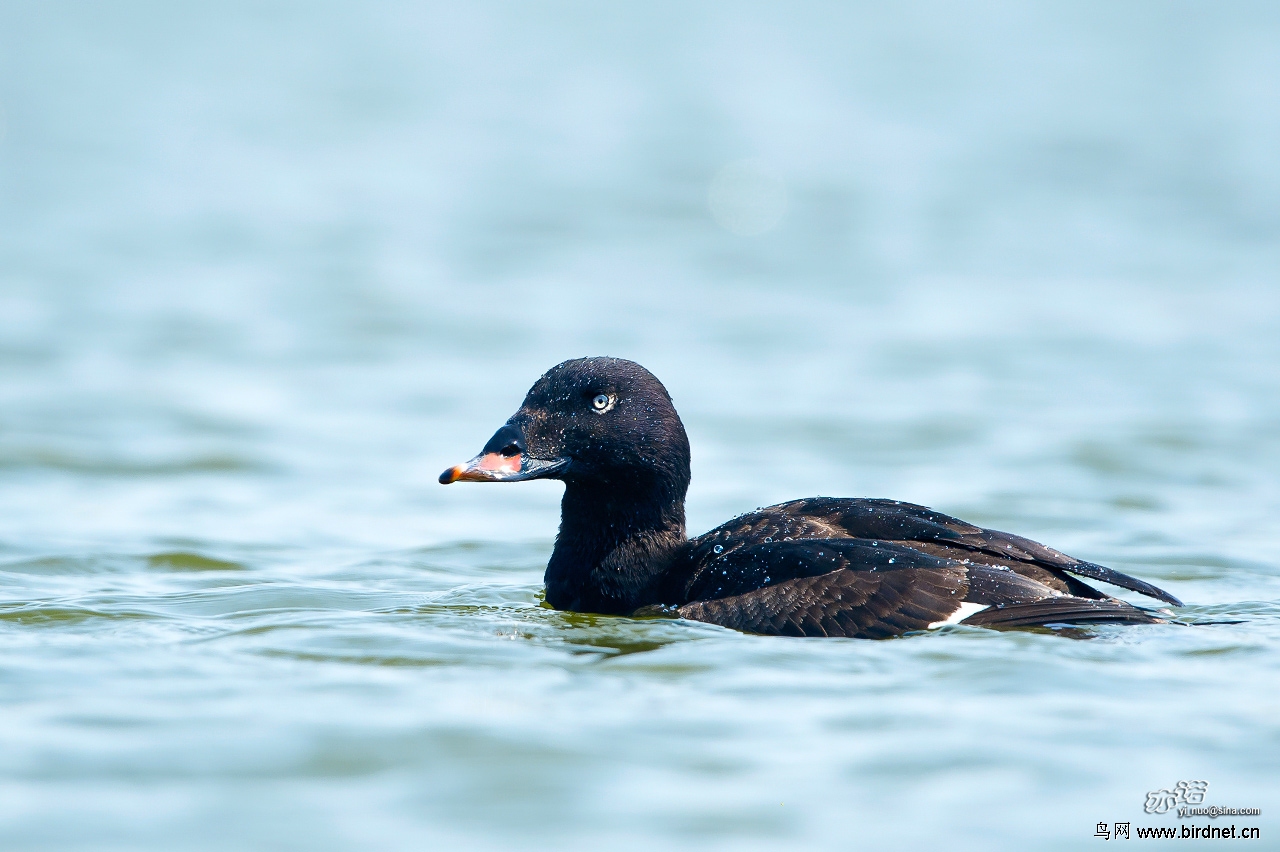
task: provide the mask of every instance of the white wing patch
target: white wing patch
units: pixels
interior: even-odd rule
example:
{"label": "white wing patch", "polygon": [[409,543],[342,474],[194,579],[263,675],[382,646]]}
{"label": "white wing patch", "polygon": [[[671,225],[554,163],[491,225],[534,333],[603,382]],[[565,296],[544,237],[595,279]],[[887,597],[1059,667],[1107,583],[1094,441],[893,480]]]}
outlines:
{"label": "white wing patch", "polygon": [[927,629],[936,629],[945,625],[958,623],[964,619],[980,611],[987,609],[989,605],[967,602],[962,602],[954,612],[946,619],[929,624]]}

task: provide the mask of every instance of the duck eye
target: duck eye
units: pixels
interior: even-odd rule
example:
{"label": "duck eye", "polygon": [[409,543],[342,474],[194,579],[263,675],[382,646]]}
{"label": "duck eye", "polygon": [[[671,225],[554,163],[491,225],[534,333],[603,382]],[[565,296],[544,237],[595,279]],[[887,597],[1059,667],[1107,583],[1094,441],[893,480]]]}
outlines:
{"label": "duck eye", "polygon": [[604,413],[610,409],[614,402],[614,398],[610,394],[600,393],[595,396],[591,401],[592,406],[594,410],[600,413]]}

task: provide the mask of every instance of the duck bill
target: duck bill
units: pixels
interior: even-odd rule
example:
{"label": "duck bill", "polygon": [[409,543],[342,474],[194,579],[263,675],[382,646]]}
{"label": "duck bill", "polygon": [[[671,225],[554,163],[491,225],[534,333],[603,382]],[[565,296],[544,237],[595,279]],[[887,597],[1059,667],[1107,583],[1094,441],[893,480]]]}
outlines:
{"label": "duck bill", "polygon": [[479,455],[464,464],[455,466],[444,471],[439,478],[441,485],[460,481],[489,482],[510,482],[549,477],[568,466],[568,458],[544,459],[528,455],[523,431],[520,424],[514,418],[496,432],[486,444]]}
{"label": "duck bill", "polygon": [[514,482],[549,477],[567,466],[568,461],[564,459],[545,460],[531,457],[524,453],[506,456],[498,452],[487,452],[479,455],[466,463],[449,468],[440,475],[439,482],[444,485],[460,481],[483,482]]}

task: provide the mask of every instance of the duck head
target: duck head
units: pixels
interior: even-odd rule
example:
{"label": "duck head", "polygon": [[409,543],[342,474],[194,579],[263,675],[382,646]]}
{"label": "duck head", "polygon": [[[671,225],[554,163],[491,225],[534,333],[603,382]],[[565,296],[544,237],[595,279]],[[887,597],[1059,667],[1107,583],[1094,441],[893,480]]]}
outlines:
{"label": "duck head", "polygon": [[474,459],[446,470],[438,478],[443,485],[459,481],[507,482],[546,478],[564,480],[568,486],[605,485],[615,488],[643,488],[661,483],[668,496],[683,501],[689,478],[689,446],[687,436],[665,387],[641,365],[623,359],[598,357],[564,361],[536,380],[518,411],[498,430]]}

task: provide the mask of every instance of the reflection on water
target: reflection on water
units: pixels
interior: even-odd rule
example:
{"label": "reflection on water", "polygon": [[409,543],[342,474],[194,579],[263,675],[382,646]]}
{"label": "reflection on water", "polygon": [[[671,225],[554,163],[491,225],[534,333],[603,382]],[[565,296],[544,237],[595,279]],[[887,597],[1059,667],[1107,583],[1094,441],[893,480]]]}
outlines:
{"label": "reflection on water", "polygon": [[[0,672],[0,829],[6,849],[720,847],[726,849],[919,845],[1077,847],[1099,820],[1141,822],[1145,791],[1206,777],[1224,801],[1261,804],[1273,786],[1280,582],[1271,540],[1280,500],[1280,160],[1280,15],[1263,3],[1173,13],[1158,4],[976,5],[590,8],[389,4],[360,9],[287,3],[221,8],[0,6]],[[1159,584],[1188,602],[1179,624],[1063,631],[951,629],[885,642],[765,639],[689,622],[556,613],[542,605],[541,576],[558,520],[556,484],[439,488],[438,471],[475,453],[546,367],[586,353],[633,357],[670,388],[694,445],[689,525],[697,533],[753,507],[811,494],[899,497],[1024,535]]]}

